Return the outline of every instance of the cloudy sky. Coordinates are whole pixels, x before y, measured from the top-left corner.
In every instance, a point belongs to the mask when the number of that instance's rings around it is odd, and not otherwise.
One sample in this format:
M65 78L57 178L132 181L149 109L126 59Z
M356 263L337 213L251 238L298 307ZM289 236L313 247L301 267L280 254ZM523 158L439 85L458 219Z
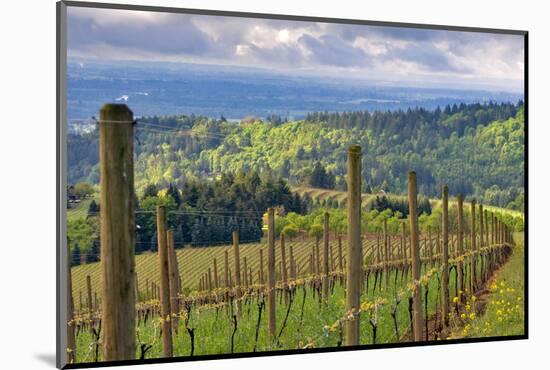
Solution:
M163 61L261 67L288 73L302 73L391 82L413 85L517 91L523 91L524 64L523 59L524 47L523 36L371 26L257 19L120 10L76 8L68 7L68 59Z

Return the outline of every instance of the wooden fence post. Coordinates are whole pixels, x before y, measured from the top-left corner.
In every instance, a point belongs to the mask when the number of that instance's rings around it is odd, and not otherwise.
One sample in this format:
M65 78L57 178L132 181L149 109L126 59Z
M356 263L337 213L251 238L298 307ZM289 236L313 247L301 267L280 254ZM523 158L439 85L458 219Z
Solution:
M405 222L401 222L401 228L402 248L403 262L404 266L402 267L404 268L405 282L408 278L408 276L409 262L407 252L407 245L406 230L406 226Z
M134 166L133 162L134 150L133 126L134 122L132 111L125 104L106 104L100 109L99 130L100 194L100 230L102 298L102 303L103 361L135 359L135 319L136 315L135 304L134 274L135 268L134 252L135 244Z
M234 270L235 290L235 299L237 302L237 315L240 315L241 311L241 300L240 302L241 294L241 273L240 266L239 243L239 235L237 230L232 232L234 260L234 266L235 272Z
M293 245L290 245L289 251L290 253L289 257L290 267L290 278L291 280L295 280L296 278L296 269L293 250Z
M459 194L457 198L457 215L458 219L457 234L457 258L458 260L457 265L457 269L458 291L462 293L464 289L463 282L464 284L463 269L463 257L464 252L463 239L464 222L463 209L463 202L464 198L462 194ZM459 299L463 300L464 296L459 294Z
M315 254L314 252L315 258L315 267L316 275L320 275L321 273L320 251L320 247L319 244L320 240L320 236L316 234L315 239L316 237L315 250Z
M491 244L494 245L495 243L495 215L492 211L491 213Z
M330 267L329 267L331 272L335 271L335 259L333 247L333 244L330 244L329 247L330 263Z
M361 146L355 145L348 148L348 162L347 166L348 178L347 211L348 233L347 259L346 296L346 311L355 315L354 318L346 322L346 336L345 341L346 345L358 345L360 342L360 318L359 314L361 289L362 271L361 219Z
M285 237L285 236L282 232L280 236L281 254L281 274L283 290L283 296L285 305L289 304L288 303L288 299L287 284L288 279L286 261Z
M476 288L477 280L476 276L477 274L476 270L477 268L477 250L476 246L477 242L476 237L476 200L472 198L471 205L471 253L472 251L471 260L470 285L471 294L473 294Z
M410 230L411 245L412 265L412 274L414 286L413 291L413 319L414 341L422 341L423 326L424 328L422 313L422 289L420 281L421 268L420 257L419 235L418 224L417 186L416 176L416 172L408 172L408 194L409 208Z
M267 263L268 271L267 287L268 293L268 305L267 309L268 313L268 327L271 340L275 339L276 333L276 322L275 311L276 307L275 286L275 222L274 209L269 207L268 212L268 259Z
M213 260L213 264L214 282L214 288L217 289L219 288L219 279L218 274L217 261L215 257Z
M322 300L325 305L328 304L329 282L329 213L325 211L324 215L323 226L323 267L322 290Z
M260 251L259 249L260 255L260 264L259 269L260 279L259 283L262 285L266 284L265 283L264 278L264 263L263 248L260 247Z
M74 306L72 290L71 264L70 242L67 237L67 247L68 251L67 266L68 267L67 274L67 350L67 362L70 364L76 362L76 348L74 319Z
M384 241L383 250L384 256L383 263L384 267L385 283L385 290L388 291L389 289L390 272L389 271L389 242L388 237L387 218L384 218L383 223L383 237Z
M169 256L167 243L166 226L166 208L163 206L157 206L157 228L158 250L160 281L160 299L161 307L162 333L163 353L165 357L172 357L172 342L171 317L171 311L169 273Z
M448 261L449 255L449 225L448 202L448 185L443 187L442 201L443 211L442 215L443 221L442 230L443 228L442 259L442 303L442 312L444 328L447 328L449 324L449 311L450 313L449 304L449 265Z
M226 248L224 251L224 279L225 297L225 301L227 305L229 302L229 288L230 290L229 281L229 260L228 251Z
M340 278L340 282L342 285L345 279L342 275L344 273L343 262L342 240L341 235L338 235L338 269Z
M481 251L485 245L484 241L485 229L484 221L483 216L484 211L483 210L483 205L479 203L479 223L480 227L479 240L478 248L480 249L479 257L480 269L480 279L482 283L484 280L485 271L484 256L485 252Z
M179 312L179 299L178 295L179 291L179 272L176 255L174 243L174 234L172 229L168 229L166 233L167 244L168 252L168 261L169 283L170 305L171 318L172 326L177 334L178 323L177 316Z
M488 247L489 245L489 211L486 210L482 212L485 219L485 246Z
M91 320L92 311L93 313L93 304L92 289L91 276L89 275L86 276L87 296L87 305L88 313Z
M211 269L209 266L206 274L206 278L208 290L209 293L211 293L213 287L212 280L212 276Z

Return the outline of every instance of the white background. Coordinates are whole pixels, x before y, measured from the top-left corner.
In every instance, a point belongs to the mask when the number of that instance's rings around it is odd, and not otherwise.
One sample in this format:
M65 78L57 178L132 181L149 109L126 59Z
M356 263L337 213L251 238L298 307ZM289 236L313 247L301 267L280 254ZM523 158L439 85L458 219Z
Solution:
M1 10L0 77L1 108L0 119L0 218L0 363L2 368L53 368L55 363L55 138L55 65L55 0L22 1L12 0L3 2ZM530 31L529 62L530 81L529 102L529 163L530 276L529 297L530 340L521 341L362 351L308 355L271 357L143 366L139 369L206 369L255 369L259 367L266 369L297 368L336 369L355 365L364 368L386 366L391 368L406 367L425 369L493 368L497 369L548 368L547 358L550 309L548 279L549 247L545 238L549 203L548 151L550 135L550 108L548 92L550 63L549 17L544 1L464 0L457 1L425 0L381 1L308 1L286 0L256 1L251 0L155 1L126 1L138 4L316 16L481 27L522 29Z

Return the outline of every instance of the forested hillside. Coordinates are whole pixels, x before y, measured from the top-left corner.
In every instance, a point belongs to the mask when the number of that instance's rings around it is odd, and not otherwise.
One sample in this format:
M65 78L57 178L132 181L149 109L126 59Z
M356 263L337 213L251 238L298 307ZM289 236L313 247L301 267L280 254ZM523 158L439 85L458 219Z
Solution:
M524 122L523 103L514 104L485 104L455 105L431 111L420 108L412 110L388 112L311 113L304 120L287 122L274 115L263 121L249 117L239 122L195 116L142 117L136 127L136 186L140 193L151 183L165 188L171 183L181 187L191 179L220 178L221 174L254 171L266 176L286 179L291 186L307 185L345 190L346 147L358 143L363 149L363 191L368 192L383 190L389 193L406 194L406 185L403 174L412 169L418 173L421 193L427 196L439 196L439 184L448 183L451 194L469 194L488 204L519 209L523 208L524 154ZM83 134L71 134L68 141L69 161L69 182L74 183L78 181L98 182L97 132Z

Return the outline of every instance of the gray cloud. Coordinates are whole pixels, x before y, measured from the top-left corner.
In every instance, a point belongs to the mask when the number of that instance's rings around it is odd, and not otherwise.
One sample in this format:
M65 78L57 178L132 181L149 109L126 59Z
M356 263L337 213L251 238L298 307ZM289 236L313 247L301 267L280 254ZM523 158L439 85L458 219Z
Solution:
M346 70L361 71L366 76L374 76L382 80L403 81L425 79L448 81L479 81L504 88L520 89L523 84L523 40L521 36L451 31L290 21L180 14L170 14L101 9L69 8L69 57L105 59L127 59L209 63L248 66L259 66L294 71L301 69L326 74L342 75Z
M447 55L431 45L423 43L424 44L413 44L409 45L404 48L393 49L389 55L389 59L395 59L418 64L422 70L427 71L442 72L446 71L450 72L469 73L473 72L472 69L466 66L457 66L452 63Z
M209 37L192 23L190 17L169 17L167 21L160 24L144 22L132 22L100 24L92 18L69 17L68 24L69 34L68 39L69 49L77 49L92 46L99 43L109 45L115 48L145 49L149 52L156 52L162 54L181 54L207 55L214 50L226 49L221 45L215 45Z
M316 38L304 33L297 41L312 53L311 59L318 64L341 67L363 67L369 65L369 60L368 55L360 49L352 46L347 42L337 36L326 34Z

